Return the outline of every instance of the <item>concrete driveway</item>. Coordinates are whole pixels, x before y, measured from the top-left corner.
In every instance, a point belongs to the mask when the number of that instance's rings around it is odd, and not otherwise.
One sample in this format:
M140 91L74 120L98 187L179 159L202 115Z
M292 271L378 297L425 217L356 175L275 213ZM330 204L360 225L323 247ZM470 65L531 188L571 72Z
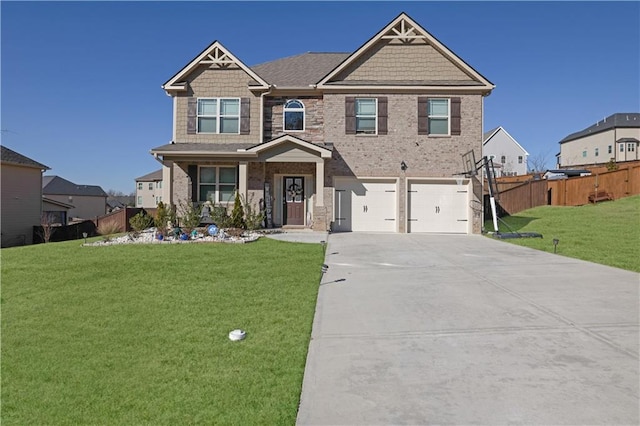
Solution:
M639 424L639 274L524 248L478 236L349 233L329 235L326 258L329 268L321 283L297 422L302 425L451 424L572 424Z

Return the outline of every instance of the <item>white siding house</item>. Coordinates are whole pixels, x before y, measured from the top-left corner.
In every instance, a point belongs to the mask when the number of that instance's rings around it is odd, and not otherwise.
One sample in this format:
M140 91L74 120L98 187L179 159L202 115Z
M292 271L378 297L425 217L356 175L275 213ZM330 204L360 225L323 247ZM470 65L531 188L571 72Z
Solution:
M529 154L503 127L500 126L484 133L483 138L483 148L482 155L492 159L495 167L497 176L508 176L523 175L527 174L527 161Z

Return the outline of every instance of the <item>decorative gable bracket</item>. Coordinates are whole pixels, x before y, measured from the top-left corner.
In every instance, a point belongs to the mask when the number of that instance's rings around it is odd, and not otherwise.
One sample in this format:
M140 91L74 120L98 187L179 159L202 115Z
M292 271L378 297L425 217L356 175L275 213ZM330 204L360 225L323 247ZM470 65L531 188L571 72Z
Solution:
M413 25L405 19L402 19L385 34L381 36L381 39L386 39L399 40L406 44L413 42L415 40L425 40L427 37L423 34Z

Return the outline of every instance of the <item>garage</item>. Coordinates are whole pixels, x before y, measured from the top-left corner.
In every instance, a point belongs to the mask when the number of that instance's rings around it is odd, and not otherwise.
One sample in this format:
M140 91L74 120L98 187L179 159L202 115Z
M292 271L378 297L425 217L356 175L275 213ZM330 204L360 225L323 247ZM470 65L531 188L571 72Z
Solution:
M459 185L455 180L443 180L439 181L413 181L408 183L408 232L433 233L460 233L465 234L469 232L469 185L467 181Z
M334 214L334 222L333 231L339 231L397 232L397 183L395 179L387 179L381 180L349 178L336 178L334 183L335 187Z

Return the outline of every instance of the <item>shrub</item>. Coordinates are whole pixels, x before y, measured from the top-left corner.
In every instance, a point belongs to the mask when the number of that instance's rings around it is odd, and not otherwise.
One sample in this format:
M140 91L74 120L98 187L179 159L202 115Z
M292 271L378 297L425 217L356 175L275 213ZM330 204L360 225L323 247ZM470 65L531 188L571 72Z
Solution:
M163 202L159 202L156 209L156 213L154 222L156 227L163 232L167 230L168 222L171 221L171 209L166 206Z
M134 216L130 218L129 222L134 231L138 233L154 225L154 219L143 210Z
M219 228L228 228L232 226L231 216L228 213L227 207L222 205L217 205L214 203L211 208L210 214L213 221Z
M180 215L179 213L180 220L180 224L184 231L188 234L194 229L199 226L201 219L201 213L202 207L196 203L193 203L188 201L184 201L180 203Z
M613 171L618 170L618 166L616 163L614 158L612 158L606 163L606 167L608 171Z
M233 227L242 229L246 229L246 226L244 218L244 210L240 198L239 192L236 190L234 205L231 215L231 222Z
M261 229L265 217L265 213L264 209L260 208L256 209L253 203L253 192L247 201L246 197L241 197L242 203L244 207L246 229L251 230Z

